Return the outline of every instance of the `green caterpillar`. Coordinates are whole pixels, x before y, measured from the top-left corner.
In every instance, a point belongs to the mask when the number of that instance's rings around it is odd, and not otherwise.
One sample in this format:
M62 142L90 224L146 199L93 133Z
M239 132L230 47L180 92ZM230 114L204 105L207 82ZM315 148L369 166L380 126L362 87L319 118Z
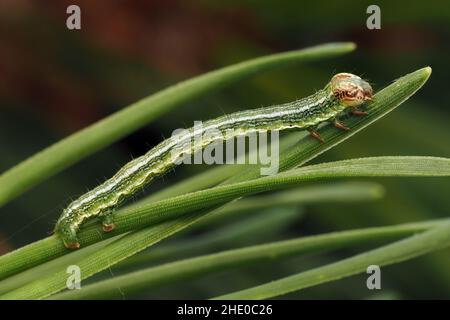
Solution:
M212 139L203 140L201 145L193 145L189 142L197 135L212 129L217 130L223 133L223 141L253 132L294 128L309 130L311 136L323 142L317 130L319 124L325 121L332 121L337 128L344 130L349 130L338 119L339 115L350 109L355 115L362 115L366 113L355 109L366 101L372 99L372 89L368 82L355 75L348 73L339 73L332 77L331 81L321 90L308 97L289 103L263 108L238 112L205 122L201 132L195 132L193 128L165 140L150 150L144 155L128 163L123 167L111 178L71 203L63 212L56 224L54 231L63 241L67 248L76 249L81 246L77 238L77 232L81 224L89 218L100 217L105 232L111 231L115 228L112 212L121 202L149 183L156 177L168 171L177 164L176 160L182 153L186 154L186 147L180 149L180 145L187 146L187 151L192 154L216 141Z

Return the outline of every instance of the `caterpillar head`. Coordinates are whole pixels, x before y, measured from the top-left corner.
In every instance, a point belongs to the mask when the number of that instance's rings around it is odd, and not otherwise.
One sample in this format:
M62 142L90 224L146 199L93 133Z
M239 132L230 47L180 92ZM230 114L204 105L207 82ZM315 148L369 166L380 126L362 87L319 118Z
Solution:
M366 101L372 100L372 89L369 83L357 76L353 74L347 73L339 73L334 75L330 83L332 92L343 104L349 107L355 107L360 105Z

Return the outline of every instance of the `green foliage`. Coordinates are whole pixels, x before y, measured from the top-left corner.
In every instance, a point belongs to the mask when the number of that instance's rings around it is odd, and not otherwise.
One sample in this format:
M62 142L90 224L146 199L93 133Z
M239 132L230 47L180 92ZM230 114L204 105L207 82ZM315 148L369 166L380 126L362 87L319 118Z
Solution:
M289 205L282 214L276 215L272 212L256 218L247 218L244 225L235 224L215 234L206 236L189 248L203 249L202 244L212 240L224 243L234 237L278 225L282 226L299 214L291 207L302 202L346 201L368 200L380 196L380 187L368 184L360 184L357 192L354 185L346 184L305 188L264 197L260 200L250 199L234 201L253 194L300 186L307 182L354 177L426 177L450 175L450 159L435 157L371 157L330 162L306 166L302 165L352 136L393 110L422 87L432 72L427 66L401 78L374 95L374 102L367 105L368 116L346 118L346 125L352 130L344 132L327 125L319 130L326 143L319 144L302 133L292 133L283 138L279 174L260 178L258 167L226 166L208 170L118 211L115 218L118 227L113 233L103 234L98 224L90 223L81 229L79 235L82 248L75 252L68 251L56 236L50 236L0 257L0 299L40 299L49 297L66 288L67 265L76 264L82 269L82 279L86 279L122 261L132 266L154 261L154 256L132 259L128 258L172 235L186 229L195 223L206 227L225 216L239 216L245 211L257 210L277 205ZM80 291L59 294L57 298L109 297L115 293L110 289L117 285L132 290L143 289L193 276L201 276L213 271L305 253L353 246L360 243L384 242L401 238L417 232L421 234L332 264L317 268L268 284L226 295L221 298L269 298L364 271L368 264L384 265L402 261L447 246L450 241L447 220L389 227L357 230L271 243L172 262L90 285ZM293 63L311 61L347 52L353 49L352 43L326 45L260 58L215 71L171 87L136 103L44 150L0 176L0 184L9 186L0 190L0 204L4 204L28 189L79 160L152 121L157 117L189 100L250 75L269 69ZM174 258L182 245L166 249L166 256Z
M397 239L430 229L446 222L444 221L436 221L387 227L373 228L340 232L270 243L261 245L226 251L218 253L174 262L153 267L89 285L80 290L67 291L51 297L57 299L69 299L116 298L121 296L124 292L129 293L135 290L146 289L187 278L203 276L208 273L221 271L225 269L240 267L250 264L274 261L290 257L294 255L303 255L338 249L356 245L369 244ZM332 280L323 278L323 282ZM349 262L347 266L354 267ZM250 298L258 298L256 295Z
M252 288L229 294L217 297L216 299L267 299L312 286L339 279L366 271L367 267L371 265L383 266L403 261L409 259L450 246L450 223L448 222L442 222L437 226L425 232L391 244L324 266L320 267L295 275L291 276Z

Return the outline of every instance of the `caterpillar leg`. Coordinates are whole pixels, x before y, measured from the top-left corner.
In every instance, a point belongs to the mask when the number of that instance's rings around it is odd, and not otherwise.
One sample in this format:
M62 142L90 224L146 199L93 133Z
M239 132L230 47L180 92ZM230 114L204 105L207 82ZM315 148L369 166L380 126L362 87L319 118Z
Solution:
M103 231L108 232L110 232L114 230L115 228L114 219L112 213L112 212L104 214L99 218L101 219Z
M341 130L342 130L346 131L351 130L339 121L340 120L334 119L333 123L335 127Z
M310 134L310 136L319 141L323 143L324 141L318 132L314 129L308 129L308 130Z
M66 248L71 249L76 249L80 248L80 244L78 239L76 233L75 229L68 223L66 223L63 221L57 225L55 229L55 234L57 234L62 240Z
M360 109L354 108L353 108L351 112L353 115L360 116L364 116L368 114L367 112L359 110Z

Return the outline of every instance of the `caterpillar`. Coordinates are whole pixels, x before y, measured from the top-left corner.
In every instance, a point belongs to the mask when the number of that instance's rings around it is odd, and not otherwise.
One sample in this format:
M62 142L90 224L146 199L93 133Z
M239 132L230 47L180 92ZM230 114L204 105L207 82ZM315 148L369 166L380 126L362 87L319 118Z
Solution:
M322 89L305 98L284 104L256 109L241 111L204 122L203 132L213 129L218 130L223 133L223 141L253 132L294 128L308 130L312 137L322 142L324 142L317 130L319 124L326 121L332 122L337 129L348 130L346 126L339 121L339 116L348 111L356 115L362 115L367 114L356 108L368 100L372 100L372 89L369 83L357 76L349 73L340 73L333 76L329 83ZM81 225L89 218L99 217L105 232L112 231L115 227L112 214L115 208L127 198L149 183L156 177L166 172L175 166L177 154L174 150L178 147L180 152L185 152L187 148L179 148L180 144L188 147L188 151L192 154L216 141L205 139L201 145L193 146L189 143L195 135L202 134L191 128L180 134L170 137L151 149L144 155L129 162L117 172L114 176L68 205L59 218L54 229L55 234L61 239L66 247L70 249L76 249L80 247L77 233Z

